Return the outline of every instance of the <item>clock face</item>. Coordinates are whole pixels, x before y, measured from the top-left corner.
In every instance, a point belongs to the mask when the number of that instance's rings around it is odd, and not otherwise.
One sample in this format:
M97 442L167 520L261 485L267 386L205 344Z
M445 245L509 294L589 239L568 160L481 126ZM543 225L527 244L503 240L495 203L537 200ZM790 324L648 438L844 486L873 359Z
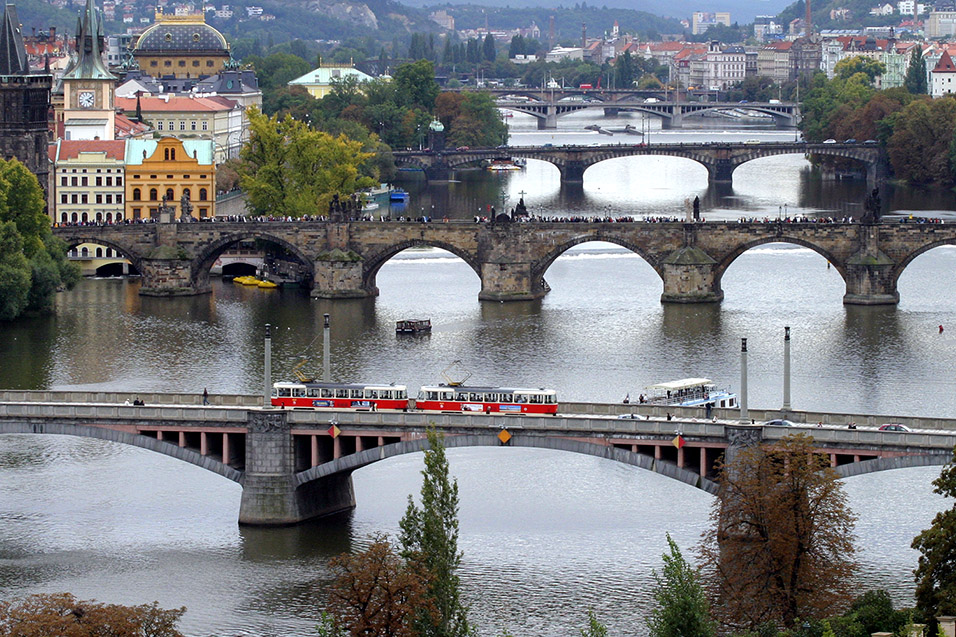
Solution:
M80 107L85 108L89 108L93 107L94 103L94 93L91 91L81 91L78 95L78 102Z

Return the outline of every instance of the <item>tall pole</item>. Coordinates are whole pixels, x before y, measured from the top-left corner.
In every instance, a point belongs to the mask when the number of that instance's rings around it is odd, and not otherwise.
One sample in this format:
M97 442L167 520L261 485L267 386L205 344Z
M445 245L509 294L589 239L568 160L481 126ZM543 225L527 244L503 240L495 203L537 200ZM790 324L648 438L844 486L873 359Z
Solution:
M264 359L264 407L271 407L271 392L272 388L271 373L271 324L265 324Z
M741 422L745 422L749 421L747 401L747 338L741 338L741 387L739 399L740 411L740 418Z
M324 316L323 354L323 382L331 382L330 373L330 316L327 312Z
M790 379L790 327L786 325L784 340L784 357L783 380L783 402L782 411L789 412L791 408Z

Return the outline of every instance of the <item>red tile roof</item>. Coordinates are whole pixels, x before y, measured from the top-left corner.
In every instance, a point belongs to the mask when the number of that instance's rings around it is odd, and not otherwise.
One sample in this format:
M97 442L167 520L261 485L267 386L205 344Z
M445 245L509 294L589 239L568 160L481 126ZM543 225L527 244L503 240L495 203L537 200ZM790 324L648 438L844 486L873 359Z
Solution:
M943 51L942 55L933 70L932 73L956 73L956 66L954 64L952 59L947 51Z
M58 161L77 158L81 152L105 152L107 158L121 160L125 159L125 141L119 140L60 140L59 153Z
M168 99L164 97L140 97L142 112L207 112L231 110L236 105L235 101L220 97L189 97L169 96ZM136 98L126 98L116 97L115 106L129 112L136 112Z

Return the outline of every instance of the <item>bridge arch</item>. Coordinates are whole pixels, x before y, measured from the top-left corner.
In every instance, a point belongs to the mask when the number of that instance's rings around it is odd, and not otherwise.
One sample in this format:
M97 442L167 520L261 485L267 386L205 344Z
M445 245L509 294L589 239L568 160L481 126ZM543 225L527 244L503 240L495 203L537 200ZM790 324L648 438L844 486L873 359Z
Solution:
M511 439L509 446L555 450L594 456L623 463L660 474L713 494L717 493L717 484L710 479L671 463L657 460L649 456L614 447L563 438L539 436L519 436ZM384 459L401 455L425 451L429 446L427 439L423 437L415 440L396 443L351 454L295 474L295 487L299 487L338 474L349 474L358 469ZM502 446L495 432L478 434L446 435L444 441L445 448L460 448L480 446Z
M931 242L915 250L895 265L892 275L892 282L894 289L896 288L900 277L912 261L923 254L933 249L945 246L956 246L956 238L944 239Z
M101 427L76 424L56 423L31 423L14 421L0 423L0 434L37 434L66 435L99 439L138 447L152 451L195 465L241 484L243 480L244 473L209 456L204 456L194 450L169 442L143 435Z
M542 279L547 271L557 258L575 246L590 242L604 242L614 244L624 248L638 255L663 278L662 270L648 254L638 246L616 236L609 236L602 233L592 235L580 235L552 248L547 254L533 263L531 273L533 281L538 281Z
M221 236L203 247L202 251L193 260L191 264L193 281L199 283L208 283L209 273L215 261L230 247L242 241L251 239L267 241L279 246L292 255L308 269L308 281L312 281L314 277L314 263L312 258L302 252L300 248L285 240L267 232L249 230L229 233Z
M789 243L810 249L824 257L837 271L846 283L847 277L846 266L824 248L807 240L795 237L784 235L784 229L788 224L780 223L778 227L778 236L760 238L737 246L721 260L717 264L714 271L714 283L716 288L720 290L720 284L723 276L735 260L747 251L758 246L773 243Z
M432 247L445 250L460 258L481 278L481 266L476 256L452 244L438 240L412 239L389 246L381 251L364 257L362 284L363 289L371 291L377 290L376 278L381 268L390 260L399 253L410 248Z
M952 460L952 453L943 453L939 454L915 455L892 457L883 457L846 464L835 468L836 473L843 478L896 469L933 466L943 466L949 464Z
M84 237L71 237L67 239L63 239L68 251L80 245L88 243L98 245L112 249L124 258L128 259L132 264L135 269L139 272L143 272L142 262L144 257L129 248L118 243L102 237L82 236Z

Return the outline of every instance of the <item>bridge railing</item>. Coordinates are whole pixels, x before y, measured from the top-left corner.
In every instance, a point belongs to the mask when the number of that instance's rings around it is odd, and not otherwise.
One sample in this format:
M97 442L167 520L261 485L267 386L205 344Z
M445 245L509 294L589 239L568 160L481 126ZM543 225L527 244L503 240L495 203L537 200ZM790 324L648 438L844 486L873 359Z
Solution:
M0 390L0 402L53 402L76 403L114 403L122 405L127 401L132 402L138 399L149 405L202 405L202 387L195 393L126 392L27 390ZM249 407L257 407L262 406L263 399L261 395L227 394L209 394L210 406Z

